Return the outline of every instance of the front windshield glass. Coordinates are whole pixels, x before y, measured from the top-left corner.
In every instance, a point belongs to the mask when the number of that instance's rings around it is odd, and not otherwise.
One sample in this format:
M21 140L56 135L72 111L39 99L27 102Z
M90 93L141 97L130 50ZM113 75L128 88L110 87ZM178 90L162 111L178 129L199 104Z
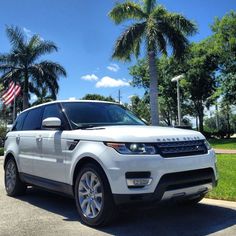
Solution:
M86 128L98 126L113 125L145 125L143 121L138 118L132 113L128 110L118 104L93 102L66 102L62 104L63 108L70 122L73 129Z

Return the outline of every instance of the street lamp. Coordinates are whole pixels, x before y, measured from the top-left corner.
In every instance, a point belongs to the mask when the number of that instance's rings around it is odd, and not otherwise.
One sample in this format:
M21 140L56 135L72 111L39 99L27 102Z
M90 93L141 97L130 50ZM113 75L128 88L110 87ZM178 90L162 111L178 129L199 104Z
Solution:
M181 112L180 101L180 97L179 84L179 80L180 80L185 77L184 76L182 73L181 75L179 75L171 79L172 82L177 82L177 99L178 115L178 124L180 127L181 123Z

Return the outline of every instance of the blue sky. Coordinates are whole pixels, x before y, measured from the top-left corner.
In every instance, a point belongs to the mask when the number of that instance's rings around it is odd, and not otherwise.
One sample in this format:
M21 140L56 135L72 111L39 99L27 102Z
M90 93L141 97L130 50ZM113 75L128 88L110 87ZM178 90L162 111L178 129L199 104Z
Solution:
M45 58L56 61L62 64L67 69L68 77L60 79L60 90L58 96L59 99L67 99L71 97L81 98L88 93L96 93L117 98L120 88L123 102L129 102L128 96L135 94L142 95L143 90L127 86L131 78L128 72L128 67L136 62L134 60L130 63L123 63L111 60L112 49L115 41L122 31L128 24L117 26L111 21L107 15L109 11L117 1L109 0L10 0L4 1L2 0L0 10L0 53L9 51L9 43L5 33L5 25L16 25L21 27L29 36L35 33L39 34L43 39L55 41L60 51ZM235 0L171 0L160 0L158 4L163 4L169 11L178 12L183 14L188 18L196 22L198 26L198 34L191 38L191 41L198 41L210 35L211 34L210 25L216 16L221 17L232 9L236 10L236 4Z

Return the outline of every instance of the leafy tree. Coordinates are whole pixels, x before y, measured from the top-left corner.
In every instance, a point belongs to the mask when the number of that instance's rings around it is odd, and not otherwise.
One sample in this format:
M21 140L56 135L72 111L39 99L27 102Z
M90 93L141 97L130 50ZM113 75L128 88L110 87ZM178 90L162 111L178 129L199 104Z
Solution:
M231 109L225 108L227 107L222 107L218 115L218 117L216 117L216 114L213 116L209 118L206 118L204 122L205 124L205 131L211 136L213 136L221 138L230 138L230 136L236 132L236 115L232 113Z
M22 86L23 90L23 109L28 108L29 102L30 92L36 91L39 87L46 86L48 89L50 95L56 95L58 91L58 80L60 76L66 76L66 72L64 68L59 64L54 62L45 60L43 61L39 61L40 57L58 50L58 49L54 43L50 41L45 41L41 39L38 35L33 35L29 40L19 27L15 27L7 27L6 32L11 44L11 49L9 53L4 54L0 55L0 72L2 72L1 80L6 83L10 80L14 81L18 83Z
M204 112L204 108L209 106L213 103L212 96L214 95L216 88L216 73L218 66L218 55L213 51L212 51L210 46L207 40L192 45L186 62L187 68L185 75L186 75L186 79L182 81L182 85L185 96L193 106L196 113L199 119L199 130L203 133Z
M146 93L143 98L139 98L139 96L132 96L131 101L131 106L129 108L132 112L142 119L143 119L149 123L150 123L150 116L149 101L149 97L147 93Z
M161 123L170 126L174 123L176 124L177 120L177 98L176 83L172 83L171 79L175 76L186 72L186 66L183 61L180 62L173 57L167 58L166 56L162 56L160 59L156 60L156 66L159 73L159 93L160 113ZM149 73L147 60L143 59L144 60L138 60L137 64L129 68L129 72L133 79L131 84L136 87L143 87L148 94L149 82ZM185 115L189 114L191 107L187 104L185 104L182 98L181 106L182 110L182 114ZM183 94L182 90L180 94Z
M56 100L56 98L55 94L49 94L48 92L48 88L46 86L42 86L37 89L33 88L32 87L32 92L37 96L37 100L32 103L32 106L38 105L44 103L49 102L55 100Z
M104 101L117 102L110 96L108 96L108 97L97 94L87 94L81 99L86 100L99 100Z
M142 42L144 41L148 57L148 64L150 79L149 87L150 93L150 98L151 120L152 125L159 125L158 102L158 74L156 66L156 58L158 54L167 54L167 44L173 49L174 56L181 57L188 45L187 36L191 35L196 32L196 28L193 23L180 14L168 12L162 5L156 5L156 0L144 0L139 4L135 2L128 1L124 3L119 3L110 11L109 15L116 24L119 24L127 20L132 20L133 24L126 29L118 39L116 42L113 54L113 58L121 60L130 60L132 55L139 56Z
M219 65L221 70L222 86L223 93L225 98L232 104L236 104L236 11L231 11L221 18L216 18L214 24L212 25L213 35L211 39L214 44L215 49L219 54L220 58Z

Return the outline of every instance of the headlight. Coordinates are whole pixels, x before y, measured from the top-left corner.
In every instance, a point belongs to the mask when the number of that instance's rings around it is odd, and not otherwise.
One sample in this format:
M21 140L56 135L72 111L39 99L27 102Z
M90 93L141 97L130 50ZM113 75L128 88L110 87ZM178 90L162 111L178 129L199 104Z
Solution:
M151 155L152 154L156 154L156 150L155 147L150 144L136 143L111 143L107 142L109 143L105 143L108 147L112 147L113 148L118 152L122 154L147 154Z
M207 149L208 150L212 149L211 145L210 144L207 140L204 140L204 143Z

